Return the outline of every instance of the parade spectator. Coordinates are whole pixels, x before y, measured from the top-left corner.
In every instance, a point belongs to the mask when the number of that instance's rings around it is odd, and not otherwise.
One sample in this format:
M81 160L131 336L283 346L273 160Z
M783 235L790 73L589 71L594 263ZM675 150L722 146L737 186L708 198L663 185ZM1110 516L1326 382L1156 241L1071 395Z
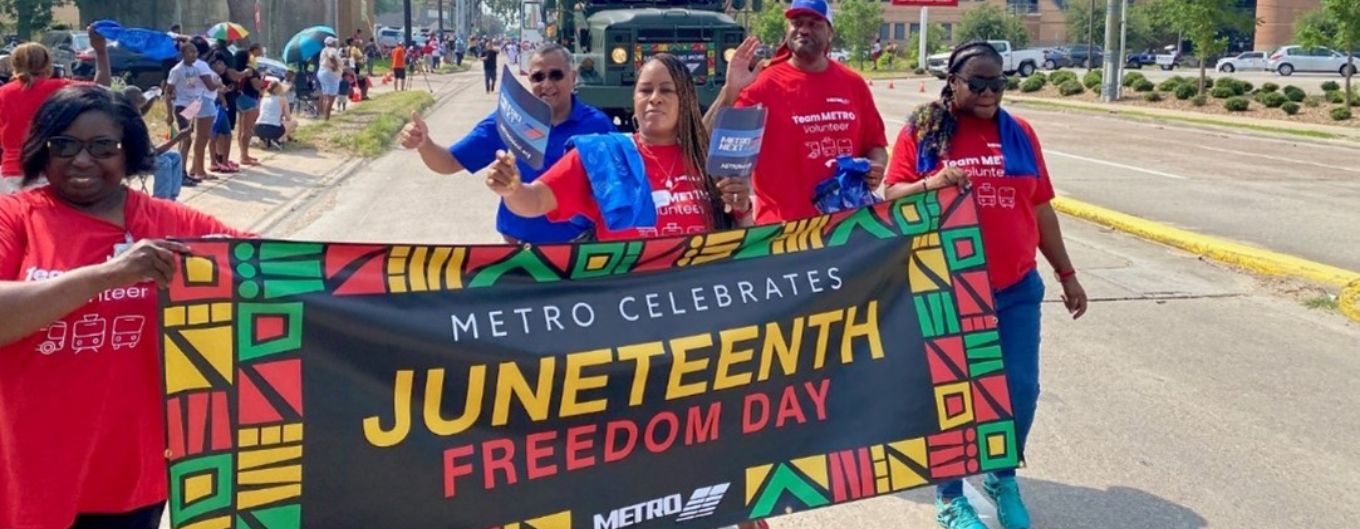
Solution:
M185 42L181 47L181 62L171 69L167 82L166 102L167 106L167 119L175 119L179 129L191 129L195 131L192 146L192 161L191 168L184 182L185 186L193 186L208 178L204 158L212 133L212 125L217 115L216 92L221 86L214 73L206 62L200 59L199 47L193 42ZM180 153L190 152L187 137L181 145Z
M324 40L325 46L320 55L320 65L317 75L317 79L321 86L321 95L319 103L323 116L323 120L328 121L331 115L335 97L339 95L344 63L344 58L338 46L339 42L335 37L328 37Z
M641 156L643 175L631 174L628 163L621 163L609 141L618 139L621 135L577 137L577 146L532 183L523 184L514 156L500 150L487 180L487 186L503 198L509 210L524 216L546 215L550 220L565 221L581 215L595 223L594 234L599 241L689 235L724 229L750 222L750 190L745 178L726 178L716 182L705 173L709 133L704 127L695 85L687 66L672 54L662 53L650 57L639 72L634 91L634 114L639 117L637 131L623 147ZM616 187L640 189L636 194L652 198L643 203L615 204L608 189ZM638 211L637 207L655 209Z
M244 165L260 165L259 160L250 156L251 140L255 124L260 112L259 105L263 96L264 78L261 72L254 65L254 59L263 54L263 48L255 43L246 51L238 51L235 58L236 68L239 73L239 94L237 101L240 122L237 131L237 138L240 151L240 163Z
M37 108L49 97L59 90L76 83L69 79L53 78L54 63L51 51L39 43L26 43L18 46L10 53L10 61L13 72L11 81L0 88L0 155L0 195L16 192L22 179L22 169L20 161L22 146ZM94 50L96 70L94 83L109 87L112 78L106 40L98 31L88 30L90 43Z
M876 38L873 44L872 44L870 52L872 64L872 69L877 70L877 66L879 59L883 53L883 46L880 38Z
M444 54L444 47L440 45L433 45L430 50L431 64L431 72L437 72L441 65Z
M519 64L519 55L520 51L518 42L512 41L508 41L504 47L507 64L513 71L522 71Z
M213 218L173 202L153 199L124 185L126 178L152 170L150 138L141 115L127 99L103 86L74 86L57 92L38 108L31 133L22 149L24 180L34 182L44 175L49 183L0 199L0 314L0 424L0 527L157 529L167 497L164 415L161 408L157 289L169 284L185 247L169 238L241 234ZM112 321L142 321L134 340L78 342L64 334L81 320ZM49 341L58 325L62 332L60 343Z
M455 64L460 67L468 50L467 44L464 40L461 35L455 37L454 48Z
M570 52L558 44L548 44L530 58L529 87L534 96L548 104L553 114L545 155L545 168L553 165L564 155L567 143L571 138L582 135L607 133L615 130L614 124L603 112L580 101L572 94L576 80ZM447 149L431 139L428 128L417 114L401 133L400 142L404 148L417 149L426 166L439 174L454 174L464 170L475 173L495 162L494 152L507 149L497 132L496 117L494 112L476 125L469 134ZM575 239L591 226L586 221L554 223L541 216L518 216L501 204L497 216L497 229L507 242L540 244L567 242ZM541 172L519 162L519 172L525 182L534 182Z
M363 52L365 56L365 69L366 75L370 77L373 76L373 69L376 61L382 57L382 52L374 39L370 38L368 42L364 45Z
M394 91L402 91L406 90L407 86L406 80L407 76L406 67L406 50L404 46L398 45L392 50L391 57L391 63L394 80Z
M218 50L210 52L209 66L216 79L223 86L218 90L216 104L218 113L213 122L212 129L213 134L209 146L211 157L211 171L215 173L238 173L241 167L230 160L230 151L237 118L236 106L239 95L239 85L243 79L240 74L229 67L230 55Z
M491 93L495 92L498 71L497 68L497 58L499 51L497 47L492 42L487 42L480 57L482 61L486 92Z
M176 201L184 184L184 163L183 152L171 150L192 134L192 129L185 128L154 149L155 165L153 176L153 197ZM148 101L142 90L134 85L124 88L123 94L144 117L153 106L154 101Z
M255 135L265 142L266 146L273 145L281 148L284 141L291 137L291 133L297 127L297 122L292 116L289 104L286 99L286 94L290 93L291 86L283 82L268 82L266 90L267 94L261 104L261 111L254 130Z
M947 83L938 101L917 108L898 137L887 179L886 196L891 199L954 185L977 189L978 215L994 298L1007 384L1015 420L1018 448L1022 460L1039 397L1039 357L1041 306L1045 286L1036 269L1036 249L1044 254L1062 284L1064 305L1074 319L1084 315L1089 301L1066 251L1058 218L1049 203L1054 193L1037 136L1026 120L1010 115L1000 105L1006 85L1001 54L985 42L975 41L959 46L949 58ZM984 491L996 504L1000 523L1007 529L1030 528L1030 522L1013 470L993 472L984 481ZM985 529L963 493L961 481L950 481L937 487L937 520L948 529Z
M766 68L755 65L755 52L760 43L749 37L738 49L728 67L726 83L705 121L711 126L718 109L732 105L739 107L764 106L768 112L763 145L780 147L761 149L753 176L757 223L795 220L820 214L814 204L815 186L834 175L835 165L829 163L843 155L869 159L871 168L865 180L872 191L881 184L887 160L885 126L864 78L827 56L834 32L826 0L795 0L784 14L788 21L786 39Z
M231 50L231 45L226 40L217 40L209 53L207 62L222 84L222 88L218 92L219 117L225 117L225 123L219 125L217 121L214 122L214 140L209 144L212 155L212 172L234 173L240 171L240 166L231 160L232 136L237 127L240 116L239 100L245 75L236 66L236 59Z
M366 54L362 46L364 41L357 39L351 39L349 46L350 61L354 79L354 86L359 89L361 100L368 100L369 81L365 73L365 68L368 61Z

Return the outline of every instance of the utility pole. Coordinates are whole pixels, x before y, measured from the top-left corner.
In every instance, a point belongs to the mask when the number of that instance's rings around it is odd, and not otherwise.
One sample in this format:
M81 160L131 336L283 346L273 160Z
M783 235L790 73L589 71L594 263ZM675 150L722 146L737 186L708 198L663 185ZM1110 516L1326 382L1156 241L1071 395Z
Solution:
M444 0L436 0L437 7L438 13L438 20L437 24L438 28L438 34L441 40L444 32ZM442 46L442 41L440 45Z
M1107 0L1107 7L1105 33L1105 49L1101 99L1105 102L1113 102L1119 99L1119 71L1122 66L1122 51L1119 41L1119 34L1117 28L1121 26L1121 11L1119 7L1120 0Z
M412 0L404 0L404 34L402 46L406 46L413 41L412 34Z
M1093 69L1094 41L1094 20L1095 0L1091 0L1088 15L1088 45L1086 65L1088 70Z

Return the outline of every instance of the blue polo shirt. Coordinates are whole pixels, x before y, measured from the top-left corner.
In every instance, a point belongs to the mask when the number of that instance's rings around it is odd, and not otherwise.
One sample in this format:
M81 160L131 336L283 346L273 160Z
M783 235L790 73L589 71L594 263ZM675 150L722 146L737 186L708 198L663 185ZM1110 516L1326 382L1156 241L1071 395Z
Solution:
M610 118L599 110L581 102L573 96L571 113L565 121L550 129L543 170L535 170L518 159L517 164L524 183L532 182L564 156L568 140L576 136L615 132L616 128ZM502 200L497 217L497 232L524 242L539 244L571 241L588 229L593 229L591 222L579 216L567 222L558 223L550 222L544 217L521 217L510 211ZM497 132L495 112L478 123L470 133L448 149L455 159L470 172L477 172L494 162L496 150L508 150Z

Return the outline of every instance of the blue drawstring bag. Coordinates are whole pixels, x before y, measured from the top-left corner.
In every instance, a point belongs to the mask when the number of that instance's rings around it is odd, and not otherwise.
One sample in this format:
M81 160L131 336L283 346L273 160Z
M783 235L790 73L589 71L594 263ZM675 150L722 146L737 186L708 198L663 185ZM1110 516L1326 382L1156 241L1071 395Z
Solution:
M607 228L612 231L656 226L657 213L650 183L646 175L644 163L632 137L626 134L613 133L578 136L568 141L568 147L576 149L585 169L604 222Z
M213 123L212 129L213 135L224 135L229 136L232 134L232 130L227 110L224 105L218 105L217 115Z
M836 166L836 174L816 186L813 201L820 213L827 214L871 205L883 201L868 187L864 179L870 169L869 159L847 156L840 156L834 162Z

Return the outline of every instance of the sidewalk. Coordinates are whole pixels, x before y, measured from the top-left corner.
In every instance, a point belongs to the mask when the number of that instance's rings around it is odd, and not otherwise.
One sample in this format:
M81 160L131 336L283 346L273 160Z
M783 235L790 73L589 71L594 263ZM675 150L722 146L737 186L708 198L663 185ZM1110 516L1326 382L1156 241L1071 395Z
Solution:
M252 155L261 160L261 165L253 167L243 166L241 172L233 174L218 174L219 179L206 181L195 188L184 188L179 201L193 208L212 215L230 226L258 233L267 229L272 219L284 214L311 191L329 185L366 161L356 156L317 150L310 147L291 146L285 151L267 150L257 145L252 147ZM433 90L436 106L465 83L454 83L469 72L428 76L429 87L424 76L419 75L409 80L411 90ZM393 92L393 84L382 85L379 77L369 93L372 97ZM365 103L350 102L350 111ZM302 126L315 121L301 117Z

